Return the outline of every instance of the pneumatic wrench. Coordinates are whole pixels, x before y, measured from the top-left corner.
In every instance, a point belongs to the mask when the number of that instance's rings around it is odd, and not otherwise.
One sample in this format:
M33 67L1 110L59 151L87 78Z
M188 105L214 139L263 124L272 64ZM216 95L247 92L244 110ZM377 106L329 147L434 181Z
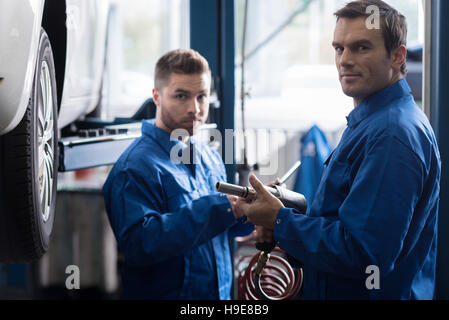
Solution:
M279 186L285 182L298 168L300 164L299 160L280 180L278 183L272 186L264 186L267 191L268 191L282 202L285 207L297 209L301 213L305 213L307 209L307 202L304 195L289 190ZM260 278L262 271L270 257L270 253L276 246L278 242L274 241L270 243L256 243L257 250L261 251L254 274L254 282L258 292L264 298L268 300L272 299L263 291L260 282ZM220 192L240 197L254 202L257 198L257 192L252 188L239 186L222 182L218 182L216 185L216 190Z

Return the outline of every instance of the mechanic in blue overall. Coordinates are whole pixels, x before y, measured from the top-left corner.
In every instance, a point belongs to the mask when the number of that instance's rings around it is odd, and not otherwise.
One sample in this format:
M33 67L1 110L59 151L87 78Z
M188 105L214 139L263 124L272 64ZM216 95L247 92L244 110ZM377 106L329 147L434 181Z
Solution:
M304 264L304 299L432 299L434 295L437 248L437 230L441 161L435 136L426 116L415 103L406 80L406 46L407 26L405 17L384 2L376 0L350 2L335 14L337 18L333 44L340 81L344 93L353 98L355 108L347 118L347 127L339 144L327 161L320 184L306 214L300 215L292 209L284 208L281 202L266 191L254 174L250 178L250 182L259 194L257 200L251 204L239 199L237 205L257 227L257 242L278 241L279 247ZM373 8L378 8L379 28L369 28L377 16L370 16Z
M243 225L241 218L233 208L236 198L215 192L216 181L226 181L225 167L219 154L193 137L208 118L211 81L211 73L207 60L194 50L176 50L167 53L158 60L155 71L155 86L153 96L157 109L155 119L142 122L142 136L132 143L115 164L103 188L107 213L119 247L125 259L122 274L123 291L125 299L231 299L232 265L229 244L229 234L245 235L241 229L248 229L249 224Z

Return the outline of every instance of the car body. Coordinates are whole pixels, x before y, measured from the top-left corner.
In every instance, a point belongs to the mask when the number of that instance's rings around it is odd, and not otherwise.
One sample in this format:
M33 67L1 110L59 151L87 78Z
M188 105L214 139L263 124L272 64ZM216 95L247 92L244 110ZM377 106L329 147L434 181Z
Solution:
M110 2L105 0L0 0L0 227L0 262L32 261L41 257L48 249L55 213L58 167L60 153L58 146L61 129L101 107L102 85L106 59L106 47Z
M70 123L94 110L100 100L103 70L104 66L108 19L109 1L101 0L20 0L16 1L6 0L0 0L0 131L0 135L6 134L15 128L22 119L31 94L41 25L49 35L52 44L56 67L57 79L59 111L58 118L58 127L62 128ZM65 25L53 23L54 15L65 16ZM52 40L56 38L54 46Z

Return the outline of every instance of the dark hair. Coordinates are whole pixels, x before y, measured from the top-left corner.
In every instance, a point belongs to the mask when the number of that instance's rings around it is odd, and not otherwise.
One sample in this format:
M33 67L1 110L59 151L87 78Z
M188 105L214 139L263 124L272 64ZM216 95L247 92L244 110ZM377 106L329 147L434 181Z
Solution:
M337 17L337 21L341 18L347 18L352 19L362 17L368 17L372 14L365 9L370 6L375 6L379 9L379 13L381 18L381 26L387 52L390 55L392 51L402 45L407 46L407 23L406 18L395 9L383 1L379 0L359 0L345 4L347 5L333 14ZM405 75L407 71L405 62L401 67L401 73Z
M194 74L211 73L209 65L206 59L196 51L191 49L177 49L164 54L158 61L155 68L155 78L154 80L156 88L161 89L167 82L172 73L181 74Z

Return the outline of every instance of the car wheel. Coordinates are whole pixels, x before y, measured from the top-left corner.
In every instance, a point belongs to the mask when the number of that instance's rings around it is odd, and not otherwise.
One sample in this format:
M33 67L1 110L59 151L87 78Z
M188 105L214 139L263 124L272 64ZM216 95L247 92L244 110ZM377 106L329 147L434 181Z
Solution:
M54 62L50 42L46 33L41 29L37 60L32 91L28 106L24 116L20 123L12 132L0 137L0 262L21 262L30 261L40 258L48 249L54 219L57 179L57 140L58 136L57 121L57 99Z

